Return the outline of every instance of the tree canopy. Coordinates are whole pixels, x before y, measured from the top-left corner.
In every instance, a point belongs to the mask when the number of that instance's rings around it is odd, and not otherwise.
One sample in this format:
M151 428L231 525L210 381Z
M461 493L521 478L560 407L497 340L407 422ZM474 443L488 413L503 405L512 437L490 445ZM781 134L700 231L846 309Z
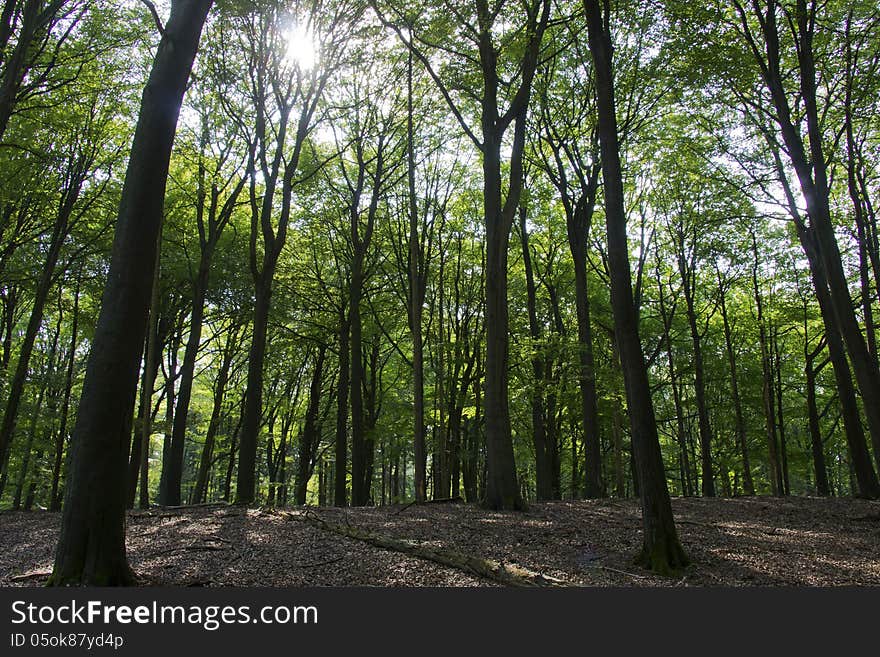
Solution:
M161 3L8 0L0 24L0 508L65 510L62 544L83 531L115 533L118 551L124 507L226 501L244 504L358 506L457 498L511 511L536 500L638 496L645 516L644 564L662 573L688 562L678 545L668 496L802 495L880 497L880 399L876 315L880 310L880 246L876 213L880 188L880 14L875 3L802 0L718 0L699 6L686 2L446 0L428 6L393 0L177 0ZM55 566L58 581L125 583L124 566L81 572L87 554L69 555Z

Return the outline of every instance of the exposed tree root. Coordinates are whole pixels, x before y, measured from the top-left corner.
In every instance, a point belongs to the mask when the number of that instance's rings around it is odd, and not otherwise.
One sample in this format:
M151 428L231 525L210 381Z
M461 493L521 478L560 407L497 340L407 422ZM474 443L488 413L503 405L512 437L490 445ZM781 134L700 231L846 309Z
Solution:
M364 542L377 547L402 553L414 557L427 560L497 582L507 586L522 587L568 587L577 585L567 581L535 572L514 564L507 564L443 549L425 546L417 543L375 534L347 525L340 525L327 522L310 510L303 513L283 512L287 519L310 523L323 530Z

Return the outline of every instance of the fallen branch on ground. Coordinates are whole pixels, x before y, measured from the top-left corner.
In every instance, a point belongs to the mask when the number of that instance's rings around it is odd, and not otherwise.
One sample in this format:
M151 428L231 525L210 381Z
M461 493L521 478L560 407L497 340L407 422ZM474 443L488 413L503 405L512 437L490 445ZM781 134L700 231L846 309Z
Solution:
M38 571L32 571L11 577L9 579L14 582L25 581L30 579L47 578L52 574L52 570L42 570Z
M461 503L465 500L459 496L454 497L435 499L420 501L413 501L406 504L401 508L393 513L394 515L398 515L415 505L450 503Z
M522 587L568 587L577 585L567 581L530 570L520 566L463 554L448 550L425 546L417 543L371 533L352 526L344 526L327 522L308 509L305 513L296 513L284 512L288 519L312 524L320 529L367 543L373 546L402 553L414 557L427 560L450 567L509 586Z

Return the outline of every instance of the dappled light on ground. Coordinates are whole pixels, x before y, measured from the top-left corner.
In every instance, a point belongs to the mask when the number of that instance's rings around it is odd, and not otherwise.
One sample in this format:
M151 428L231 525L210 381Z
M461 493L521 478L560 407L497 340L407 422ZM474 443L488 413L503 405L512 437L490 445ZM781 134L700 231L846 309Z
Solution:
M880 503L862 499L755 498L719 499L673 499L680 538L694 565L672 578L660 578L632 564L640 544L641 522L637 500L609 500L532 503L527 513L499 513L464 504L434 504L352 509L321 508L274 510L218 506L132 512L127 523L129 560L144 585L201 586L481 586L497 584L476 574L328 531L313 522L295 522L308 518L421 547L503 563L573 585L604 586L880 585ZM51 569L59 519L57 513L0 513L0 586L41 586Z

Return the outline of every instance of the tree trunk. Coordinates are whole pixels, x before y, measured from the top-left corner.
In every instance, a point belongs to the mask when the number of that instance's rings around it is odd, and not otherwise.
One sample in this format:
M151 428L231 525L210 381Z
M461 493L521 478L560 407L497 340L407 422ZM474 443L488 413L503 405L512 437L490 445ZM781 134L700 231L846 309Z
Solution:
M351 466L352 472L351 489L351 506L366 506L369 490L364 490L364 476L366 463L363 395L364 373L362 354L362 326L360 308L363 280L363 259L356 254L352 262L349 306L350 336L350 393L351 415Z
M533 77L537 66L541 42L549 20L550 4L547 0L526 7L528 14L527 41L523 46L520 68L521 79L509 108L503 116L499 115L498 94L501 83L497 66L497 52L493 42L492 25L495 19L486 1L480 0L477 4L479 23L478 45L483 78L481 114L483 185L483 205L486 234L486 280L485 299L486 352L485 375L486 486L485 505L491 509L523 510L526 506L518 484L510 421L508 390L509 345L508 338L507 262L510 230L520 200L523 178L523 153L525 145L527 111ZM504 133L512 122L514 126L506 197L502 202L501 151Z
M208 478L213 460L213 455L217 434L219 429L226 389L232 362L238 342L238 326L234 326L227 329L227 337L223 352L221 363L214 386L212 412L204 442L195 484L192 492L191 503L198 504L206 501Z
M720 270L718 270L720 303L725 341L725 346L731 378L731 394L734 407L734 419L738 445L742 459L743 473L743 487L745 495L751 496L755 494L754 485L751 471L742 403L739 391L739 383L735 349L733 345L732 332L727 311L724 287Z
M695 400L698 414L701 461L701 473L702 493L703 497L715 497L715 491L712 452L712 435L705 393L705 375L702 348L702 337L698 329L694 295L696 286L694 261L685 262L683 238L679 245L678 262L686 305L686 315L691 336L694 371L694 380Z
M345 507L347 503L347 472L348 402L349 380L350 369L349 364L349 334L350 322L343 305L339 312L339 376L337 384L337 405L334 485L334 506Z
M533 378L531 394L531 407L533 442L535 453L536 496L539 501L552 499L550 462L548 456L547 438L545 428L543 388L544 382L544 361L540 352L541 346L541 331L538 324L536 305L536 289L532 267L529 240L526 224L526 207L521 203L519 214L519 230L526 281L527 297L527 307L530 333L532 341L531 354L531 361Z
M257 484L256 473L256 453L262 413L263 385L263 368L265 356L272 288L270 283L275 268L264 269L257 283L252 338L248 359L247 386L239 446L239 458L236 487L236 504L248 505L255 501Z
M423 308L426 287L425 283L424 260L420 246L418 231L418 216L415 177L415 142L413 120L413 55L410 49L408 55L407 82L407 157L409 229L408 256L409 272L409 311L408 315L412 345L413 383L414 406L413 411L414 485L416 501L421 502L426 500L426 467L427 461L425 439L425 420L423 333L422 325L423 317Z
M765 421L769 468L768 477L770 481L772 494L776 496L783 494L783 487L779 460L776 430L775 405L773 395L773 375L766 328L763 311L763 303L758 280L758 250L755 234L751 233L751 238L754 259L752 269L752 278L753 290L757 313L756 319L758 324L762 367L762 398Z
M133 508L137 489L139 473L144 473L141 477L141 508L149 507L148 473L150 439L152 431L151 413L154 384L159 368L162 355L159 341L161 332L159 290L160 258L162 234L162 227L160 226L152 286L148 322L148 330L140 395L139 411L133 435L128 475L127 508Z
M643 516L643 545L639 560L645 566L658 573L667 574L686 565L688 560L679 542L674 522L660 447L646 366L639 338L638 321L633 295L626 230L626 220L613 83L612 44L598 0L585 0L589 48L593 58L596 76L598 120L605 198L609 269L611 281L611 302L625 385Z
M180 505L185 439L188 413L194 378L196 361L200 344L205 300L211 255L203 250L196 279L194 286L189 333L182 363L172 430L171 457L168 473L168 494L167 505Z
M805 369L807 400L808 420L811 442L811 449L816 480L816 491L819 496L830 496L830 491L824 449L820 426L820 420L816 402L816 380L817 368L813 367L817 352L811 353L805 348Z
M0 425L0 470L6 469L9 452L15 433L19 408L28 376L30 361L43 319L44 309L53 283L55 271L63 243L70 229L70 218L83 181L80 181L76 188L65 190L63 203L54 224L48 250L41 267L31 312L24 336L19 347L19 358L10 384L2 421Z
M829 355L835 378L851 463L860 496L875 499L880 498L880 484L873 466L868 448L849 364L846 357L845 348L832 313L831 304L823 267L817 256L811 231L801 224L798 224L798 237L808 257L813 285L823 320ZM875 457L880 463L880 453L875 448Z
M774 327L771 336L772 341L775 375L775 396L777 409L776 416L778 423L778 427L780 458L781 479L783 495L788 496L790 493L790 489L787 454L784 414L783 401L783 393L781 373L782 361L780 356L778 336L778 328Z
M772 99L785 149L799 182L809 215L816 253L826 279L831 310L844 344L864 401L864 411L875 452L880 453L880 371L877 360L871 356L854 312L854 307L834 230L829 201L829 180L823 144L822 122L817 102L817 90L813 43L816 6L807 6L806 0L796 0L796 23L791 24L798 37L798 77L800 97L803 104L808 141L804 140L793 121L784 83L780 59L776 2L771 5L761 23L766 45L767 62L763 75Z
M508 392L508 334L507 259L510 226L502 219L500 169L500 142L487 139L483 155L484 191L484 211L486 224L486 351L485 396L487 478L485 503L489 509L523 509L525 504L521 497L517 480L510 422Z
M681 396L681 389L676 367L671 333L674 310L674 303L672 309L667 309L665 300L664 287L658 270L657 274L659 293L659 305L664 328L664 341L666 345L668 369L673 398L676 420L676 434L679 450L679 467L682 492L683 496L692 496L694 492L685 424L684 411Z
M61 507L61 497L59 493L65 444L67 437L68 418L73 384L73 377L76 360L76 350L78 338L79 314L79 304L82 274L82 268L77 273L76 285L74 293L74 304L72 312L71 337L64 386L64 393L61 410L61 414L55 446L52 480L49 507L49 511L59 511Z
M313 471L318 448L321 436L321 420L319 415L324 367L327 346L323 344L319 346L310 384L308 401L303 430L301 434L299 448L295 481L295 505L306 505L307 487Z
M124 585L133 583L133 575L127 562L124 538L125 510L125 478L131 416L137 387L138 366L143 348L158 233L163 214L164 192L179 109L211 0L174 1L143 97L123 190L110 265L72 439L72 455L55 563L49 585Z
M230 447L226 473L224 480L224 489L223 500L227 502L231 499L232 495L231 493L232 479L236 461L236 456L238 449L238 439L241 428L243 416L243 412L240 411L236 425L230 440Z
M175 385L177 370L178 347L182 337L179 332L180 326L173 330L167 350L169 358L165 381L165 412L164 431L162 449L162 467L160 476L159 497L159 505L170 506L169 473L171 467L172 433L175 393Z
M578 330L579 362L579 385L584 437L585 465L585 494L587 498L595 498L601 496L601 447L599 439L598 407L593 346L591 312L587 279L586 257L588 229L591 220L574 216L567 221L567 234L575 272L575 298ZM591 198L586 208L576 207L575 213L592 215L594 202Z
M28 473L37 427L37 422L41 415L42 407L50 379L54 373L56 352L61 328L60 324L61 318L59 313L59 321L53 335L53 339L46 362L47 368L40 385L35 407L32 412L29 424L23 460L18 473L12 509L16 510L20 508Z

